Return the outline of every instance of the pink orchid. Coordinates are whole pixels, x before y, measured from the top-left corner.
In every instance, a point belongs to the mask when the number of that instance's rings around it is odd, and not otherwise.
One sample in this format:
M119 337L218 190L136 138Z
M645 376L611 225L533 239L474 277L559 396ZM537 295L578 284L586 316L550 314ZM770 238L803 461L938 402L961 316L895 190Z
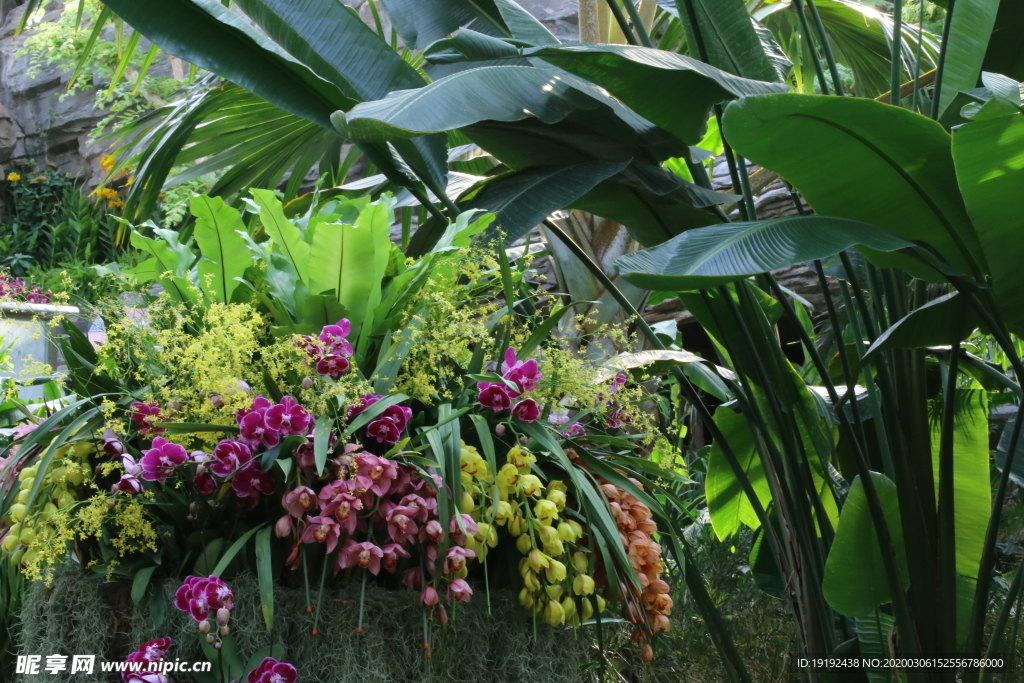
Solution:
M317 506L317 497L315 492L307 486L300 486L286 493L282 499L282 505L291 515L297 519L301 519L305 513Z
M195 476L192 483L199 493L203 495L212 495L217 489L217 483L211 474L204 472Z
M143 489L142 485L135 476L128 474L123 474L117 485L119 491L128 495L133 495L142 491Z
M347 535L352 535L357 529L359 525L358 511L363 510L363 503L358 497L345 493L336 495L327 505L322 508L322 516L333 516L338 522Z
M413 520L417 512L415 508L404 506L395 506L387 512L385 518L389 535L394 542L401 544L405 544L415 537L419 529Z
M358 403L351 404L346 411L345 420L350 421L359 414L369 407L383 398L383 395L371 394L364 394L358 401Z
M463 579L455 579L448 583L448 592L450 596L454 596L455 600L461 602L469 602L473 594L472 590L468 583Z
M448 549L444 566L444 570L446 574L452 572L459 572L465 565L466 560L476 556L476 553L472 550L457 546L454 546Z
M420 603L425 606L432 606L437 605L439 598L435 588L431 586L425 586L420 597Z
M350 540L345 545L339 555L339 568L343 569L355 566L359 566L370 571L374 575L379 574L384 551L369 541L360 543Z
M301 538L303 543L307 543L318 542L327 544L327 553L333 552L340 539L342 528L333 517L327 516L314 516L308 518L309 525L305 529Z
M188 454L182 446L168 442L162 437L156 437L151 444L152 448L143 452L143 457L140 462L141 470L141 477L149 481L157 481L164 482L174 470L188 460Z
M464 513L457 516L453 516L450 521L449 528L450 535L456 544L462 546L466 544L467 535L474 535L480 531L476 523L469 514ZM465 529L465 535L459 527L459 517L462 521L462 525Z
M422 574L419 568L410 567L403 573L402 582L403 585L412 590L420 590L422 582Z
M382 547L383 557L383 566L388 572L393 574L396 570L397 566L397 560L400 558L410 558L409 552L399 544L391 543Z
M379 496L384 496L390 491L392 483L397 478L397 469L395 463L384 458L368 454L363 454L355 458L358 475L368 478L372 483L369 490Z

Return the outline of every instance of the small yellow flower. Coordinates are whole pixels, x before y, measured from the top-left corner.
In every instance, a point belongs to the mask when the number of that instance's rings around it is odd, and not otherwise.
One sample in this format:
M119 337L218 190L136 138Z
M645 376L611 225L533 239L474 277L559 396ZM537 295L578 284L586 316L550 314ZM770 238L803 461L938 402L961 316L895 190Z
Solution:
M15 182L21 180L21 175L15 172L12 172L7 175L7 181L11 182Z
M120 200L115 199L108 202L108 206L111 208L118 208L123 207L124 203Z
M105 172L110 173L114 166L117 158L113 155L103 155L100 160L100 166Z

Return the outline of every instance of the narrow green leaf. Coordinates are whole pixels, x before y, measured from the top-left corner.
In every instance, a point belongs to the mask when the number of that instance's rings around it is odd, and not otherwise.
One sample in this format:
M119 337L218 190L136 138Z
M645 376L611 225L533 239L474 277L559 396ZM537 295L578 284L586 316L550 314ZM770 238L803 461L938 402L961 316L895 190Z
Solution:
M882 228L858 221L821 216L790 216L763 221L732 223L690 230L652 248L624 255L616 261L621 276L631 284L653 290L685 291L709 288L798 263L825 258L845 249L859 245L886 252L912 247L911 243Z
M131 593L131 597L134 604L138 605L143 598L149 585L150 580L157 567L154 565L142 569L137 572L133 580Z
M266 527L257 532L255 548L258 579L262 613L268 632L272 632L274 615L274 586L271 544L271 537L272 527Z
M318 476L322 476L326 465L330 434L334 425L334 419L326 416L317 417L314 427L313 436L313 443L314 457Z
M214 568L211 574L215 576L220 576L227 568L236 555L245 545L248 540L265 525L261 524L246 532L232 544L220 559Z

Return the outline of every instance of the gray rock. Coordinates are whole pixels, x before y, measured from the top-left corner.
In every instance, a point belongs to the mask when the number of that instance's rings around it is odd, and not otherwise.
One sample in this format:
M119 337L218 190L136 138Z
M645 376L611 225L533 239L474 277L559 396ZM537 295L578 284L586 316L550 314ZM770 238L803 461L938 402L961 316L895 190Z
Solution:
M13 118L8 110L2 105L0 105L0 164L10 159L17 145L18 139L20 135L20 130L17 123Z

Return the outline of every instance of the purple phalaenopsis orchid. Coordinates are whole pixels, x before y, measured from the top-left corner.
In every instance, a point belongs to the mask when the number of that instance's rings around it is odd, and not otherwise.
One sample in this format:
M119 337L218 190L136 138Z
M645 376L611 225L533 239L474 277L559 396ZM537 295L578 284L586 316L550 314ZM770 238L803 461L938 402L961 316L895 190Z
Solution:
M162 412L160 408L153 404L136 402L131 405L131 419L139 428L139 433L143 436L148 436L157 435L163 433L166 429L154 426Z
M164 482L174 470L188 460L188 454L182 446L168 442L162 437L157 437L153 440L151 449L143 451L143 456L139 464L141 468L141 477L146 480Z
M231 481L232 488L238 498L246 498L258 496L259 494L268 495L275 492L271 478L265 473L261 469L258 461L252 461L237 471Z
M512 409L511 414L523 422L529 423L538 419L540 415L540 409L536 401L531 398L519 401Z
M228 476L249 463L253 458L252 448L246 443L239 440L221 440L214 449L209 468L215 475L223 478Z
M261 662L259 666L248 674L247 679L247 683L295 683L298 677L297 670L290 664L278 661L271 657L267 657Z
M198 623L206 620L210 614L222 608L233 609L234 592L219 578L212 575L208 577L199 577L191 576L187 577L181 587L176 591L174 604L179 609L188 613Z
M168 678L161 673L148 671L148 664L162 659L172 644L172 638L165 637L143 643L138 649L126 658L125 663L139 663L138 669L133 671L128 670L121 672L122 683L168 683Z
M279 403L267 409L264 418L266 425L284 435L305 435L309 430L312 423L312 418L307 410L300 405L290 396L284 396Z
M495 411L503 411L511 408L513 398L511 389L507 386L503 384L480 382L477 385L480 390L478 397L478 401L482 406Z
M536 382L541 378L542 374L539 369L539 363L533 359L525 361L517 360L515 350L511 347L506 350L503 362L501 366L502 376L506 379L515 383L519 388L521 393L535 390Z

